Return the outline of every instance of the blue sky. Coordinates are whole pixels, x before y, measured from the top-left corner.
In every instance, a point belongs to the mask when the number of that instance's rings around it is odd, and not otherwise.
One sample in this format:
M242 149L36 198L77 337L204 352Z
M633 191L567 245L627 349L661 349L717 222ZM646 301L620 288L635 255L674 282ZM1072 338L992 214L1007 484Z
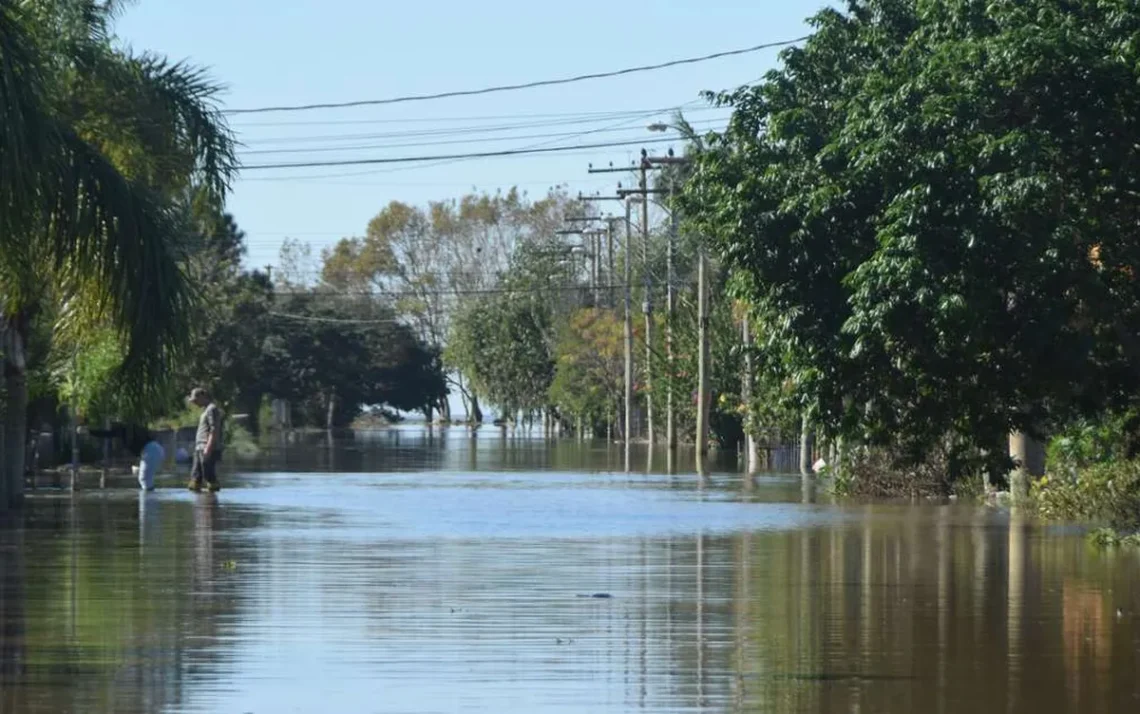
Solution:
M224 103L231 108L378 98L518 83L655 63L798 37L808 32L803 20L823 6L822 0L707 0L616 3L587 0L563 4L496 0L492 2L392 2L351 0L143 0L126 12L117 27L121 40L137 50L150 50L205 66L228 87ZM644 128L654 119L639 113L691 103L689 117L699 126L714 126L724 114L695 103L701 90L731 88L760 77L775 62L776 50L623 77L483 96L363 108L233 116L232 123L247 152L288 150L292 153L242 153L245 164L321 159L328 160L486 151L526 146L658 139ZM460 195L474 188L493 190L517 185L535 196L562 182L574 191L612 190L616 176L588 176L587 164L628 163L638 146L561 154L461 161L439 166L394 166L248 171L235 184L229 208L248 235L250 265L274 264L285 236L310 242L315 250L345 236L362 234L369 219L392 199L418 203ZM298 152L303 149L378 145L384 148ZM532 125L484 133L471 133L471 127ZM614 117L571 115L626 112Z

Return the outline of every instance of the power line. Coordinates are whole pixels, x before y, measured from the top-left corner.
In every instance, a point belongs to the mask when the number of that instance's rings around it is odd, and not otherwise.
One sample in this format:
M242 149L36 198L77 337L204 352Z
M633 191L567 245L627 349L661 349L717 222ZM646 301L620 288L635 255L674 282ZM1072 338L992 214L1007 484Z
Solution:
M642 129L638 126L622 126L618 127L608 126L573 134L563 132L491 137L465 138L426 142L411 142L338 146L323 146L304 148L264 149L249 150L241 152L243 156L273 154L318 153L344 151L361 151L394 148L429 147L462 144L490 143L516 140L556 138L562 139L591 134L626 132ZM714 125L720 125L722 121L715 119L692 123L703 128L710 128Z
M420 170L463 162L466 158L457 158L434 161L407 166L399 166L390 168L332 174L284 177L268 177L245 179L251 181L314 180L324 180L328 178L356 177L369 175L388 174L413 170ZM584 131L564 138L575 138L602 130L625 126L655 115L661 112L649 112L638 117L609 125L599 128ZM560 139L552 139L517 147L521 150L537 149L557 143ZM702 103L704 99L695 99L675 107L673 111L680 111L695 104ZM587 155L591 152L585 152L567 153L563 156Z
M512 156L628 146L640 146L651 144L674 142L685 138L681 136L674 136L665 138L620 142L608 142L567 146L562 146L442 155L413 156L331 161L326 161L247 165L240 167L242 171L277 169L304 168L425 162L441 160L445 161Z
M647 113L665 113L673 108L655 109L621 110L588 112L538 113L497 115L457 116L448 116L405 118L388 118L349 120L322 120L267 122L251 122L241 124L242 128L253 127L323 126L397 124L405 123L414 124L442 123L464 121L486 121L532 119L560 120L567 119L589 119L602 120L624 116Z
M535 294L567 291L571 292L593 290L589 285L550 285L539 287L458 288L443 290L383 290L328 288L318 287L289 287L283 288L275 286L274 295L297 296L337 296L363 298L390 298L397 299L405 297L423 298L428 297L459 297L501 294ZM602 290L625 288L624 284L599 285Z
M243 142L243 146L250 146L268 144L278 144L369 140L378 139L436 137L464 136L508 132L521 129L526 129L593 124L613 119L630 119L654 117L687 106L682 106L636 113L622 113L607 117L538 122L518 122L503 124L491 124L425 129L408 129L399 131L289 136L282 136L263 138L252 138ZM719 107L702 107L692 112L726 111Z
M272 311L268 311L267 314L277 317L306 321L339 324L402 324L399 319L392 318L379 320L367 319L345 318L336 318L305 315Z
M656 64L639 66L612 71L577 75L569 77L516 84L486 87L478 89L453 91L430 94L410 95L370 100L362 100L334 103L319 103L299 105L284 105L224 110L226 114L233 115L278 112L290 112L384 105L478 95L566 84L658 70L678 66L699 63L731 56L736 56L793 44L806 40L807 35L795 39L768 43L694 57L674 60Z

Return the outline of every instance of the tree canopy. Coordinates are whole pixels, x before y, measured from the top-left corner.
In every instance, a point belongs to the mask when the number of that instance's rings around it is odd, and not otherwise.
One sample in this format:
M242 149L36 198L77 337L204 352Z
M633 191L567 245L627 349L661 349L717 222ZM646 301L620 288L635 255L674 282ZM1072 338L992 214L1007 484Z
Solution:
M916 458L948 436L981 448L994 447L1013 429L1040 435L1078 415L1134 402L1140 374L1140 294L1135 280L1140 244L1135 238L1140 198L1136 168L1140 143L1140 9L1126 0L994 0L859 0L813 17L814 33L804 46L783 52L783 65L756 85L719 95L715 101L734 109L729 128L709 140L685 189L684 206L695 228L713 237L734 275L733 292L750 305L762 337L757 350L766 380L794 385L786 397L829 434L902 445Z

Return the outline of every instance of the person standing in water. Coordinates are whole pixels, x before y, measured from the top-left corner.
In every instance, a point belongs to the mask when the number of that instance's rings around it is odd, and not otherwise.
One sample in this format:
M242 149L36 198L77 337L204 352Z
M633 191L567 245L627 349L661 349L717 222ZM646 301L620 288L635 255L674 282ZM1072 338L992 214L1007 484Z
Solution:
M89 434L98 438L118 438L129 452L139 458L138 471L138 480L140 487L147 491L154 491L154 480L158 470L165 458L165 451L147 428L134 424L115 423L110 429L102 430L97 429L89 430Z
M222 422L223 418L221 410L213 401L207 390L200 388L194 388L187 400L202 409L196 434L191 476L188 488L193 491L201 491L204 487L211 492L221 490L217 479L216 468L221 456L223 440Z

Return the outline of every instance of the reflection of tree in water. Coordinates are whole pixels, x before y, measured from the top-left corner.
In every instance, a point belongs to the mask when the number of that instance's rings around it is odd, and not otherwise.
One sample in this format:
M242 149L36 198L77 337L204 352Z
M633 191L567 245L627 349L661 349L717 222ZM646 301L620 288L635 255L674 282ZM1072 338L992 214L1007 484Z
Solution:
M1080 706L1083 695L1088 696L1086 689L1101 689L1109 685L1099 677L1107 672L1112 653L1112 631L1104 596L1100 591L1067 577L1062 587L1063 599L1062 607L1065 667L1068 677L1068 684L1072 706Z
M651 639L664 636L671 645L676 705L726 707L734 711L991 711L994 707L1015 712L1132 711L1140 688L1133 676L1140 662L1135 646L1140 634L1132 617L1115 617L1115 606L1134 607L1140 583L1134 564L1108 566L1078 538L1047 538L1034 530L1010 539L1000 524L964 523L950 510L917 509L902 518L871 513L857 526L764 532L705 538L698 549L696 539L676 539L668 544L671 576L657 580L665 589L656 612L647 613ZM988 547L978 548L978 538L988 539Z
M0 620L3 624L3 656L0 666L4 711L33 713L78 711L153 712L178 704L197 677L214 677L232 656L219 642L229 633L242 600L235 577L220 565L232 559L255 565L256 554L214 537L215 529L253 526L257 514L227 511L207 496L192 503L159 500L107 499L47 500L31 503L25 518L23 548L0 548L3 588L0 592ZM15 641L21 644L24 669L13 671ZM24 560L24 578L12 558ZM13 639L8 634L23 631L23 638ZM5 544L14 536L4 533Z
M0 516L0 711L7 712L18 711L13 683L17 682L24 676L26 655L25 640L25 562L23 546L23 531L10 522L10 516Z

